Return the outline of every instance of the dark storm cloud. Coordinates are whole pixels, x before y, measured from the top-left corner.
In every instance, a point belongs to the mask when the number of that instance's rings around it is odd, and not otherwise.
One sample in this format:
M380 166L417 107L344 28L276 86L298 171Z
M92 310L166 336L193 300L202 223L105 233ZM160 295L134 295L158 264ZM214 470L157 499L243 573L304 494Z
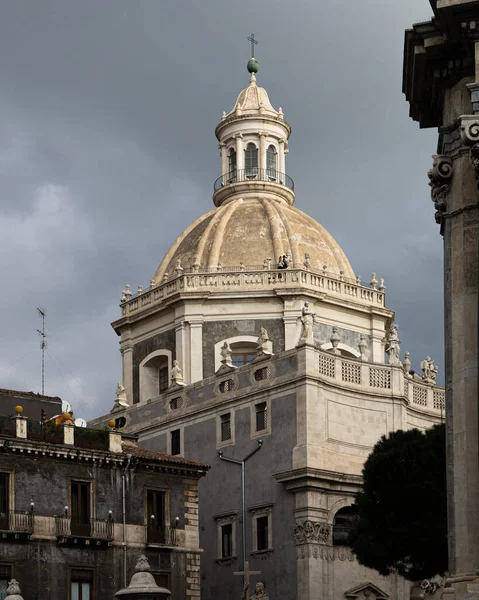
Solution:
M428 14L428 1L406 0L399 2L336 0L289 2L277 0L230 2L222 0L184 1L81 0L16 0L0 6L0 54L3 58L0 88L0 218L3 327L0 342L0 387L40 390L40 373L37 304L47 309L47 393L62 395L88 418L111 408L121 368L116 337L108 323L119 316L118 303L124 283L147 285L169 245L188 224L212 207L210 191L221 166L213 130L224 110L230 110L239 91L247 85L248 36L253 30L260 41L256 54L261 64L257 82L267 88L273 105L282 107L293 129L286 169L296 182L297 206L321 222L339 241L363 281L369 281L372 270L386 280L388 306L395 310L404 350L410 350L415 368L426 354L434 356L442 369L442 247L429 198L426 175L436 143L434 131L421 131L408 117L408 107L400 90L404 29Z

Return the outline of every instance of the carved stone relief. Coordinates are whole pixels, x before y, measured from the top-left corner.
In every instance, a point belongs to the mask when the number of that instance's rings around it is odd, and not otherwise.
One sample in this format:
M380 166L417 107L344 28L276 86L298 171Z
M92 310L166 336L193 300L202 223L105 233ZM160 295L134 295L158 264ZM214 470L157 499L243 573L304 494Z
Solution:
M470 147L469 156L471 164L475 172L476 183L479 191L479 120L473 116L461 117L461 123L460 127L461 131L461 138L464 145Z
M355 560L353 552L350 548L339 546L329 546L317 544L301 544L296 546L296 553L297 559L311 558L334 561L336 560L353 562Z
M443 155L433 155L433 167L428 171L429 183L431 190L431 198L434 204L436 210L435 219L439 225L442 221L442 215L447 211L447 203L450 192L450 179L452 175L452 159Z
M296 544L313 543L325 544L329 543L331 536L331 525L325 522L317 522L309 520L305 520L303 523L296 523L293 529L293 533Z

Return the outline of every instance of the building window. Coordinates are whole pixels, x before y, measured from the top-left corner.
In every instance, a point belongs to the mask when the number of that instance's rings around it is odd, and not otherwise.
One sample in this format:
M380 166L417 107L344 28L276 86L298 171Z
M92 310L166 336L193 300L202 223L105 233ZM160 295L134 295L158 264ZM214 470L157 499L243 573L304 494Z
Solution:
M256 529L257 533L256 538L256 549L259 551L266 550L269 548L268 531L268 523L269 519L268 516L264 516L256 518Z
M171 454L173 455L177 455L181 454L181 433L179 429L171 431Z
M271 368L272 367L268 366L256 370L254 373L254 377L255 381L262 381L270 378L271 376Z
M272 550L272 504L250 508L249 510L252 515L253 535L253 554L257 552L264 552Z
M232 414L228 413L220 416L220 421L221 433L220 437L221 441L226 441L231 440L231 415Z
M167 390L169 386L168 369L167 363L166 365L161 366L159 369L159 394L160 394Z
M238 367L242 366L253 361L255 357L255 354L250 352L232 352L231 356L232 364L233 366Z
M71 574L71 582L70 586L71 590L70 596L70 600L92 600L93 596L92 594L93 590L93 572L89 570L72 569Z
M0 473L0 530L7 531L9 528L9 506L10 484L10 473Z
M166 522L166 492L155 490L147 490L147 539L148 543L157 543L161 544L165 543L166 535L165 520Z
M247 178L255 178L258 173L258 150L254 143L249 143L246 148L245 155L245 173Z
M355 505L342 508L336 512L333 522L333 545L349 546L349 535L354 519L358 513Z
M267 174L268 178L272 179L276 179L277 165L277 155L275 147L272 145L270 145L267 150L267 154L266 158L267 162Z
M70 490L71 494L70 514L71 518L71 534L74 536L89 537L90 533L91 503L91 486L90 482L78 481L72 481Z
M234 180L236 177L237 162L236 159L236 151L232 149L231 149L228 156L228 168L229 166L228 180Z
M221 547L221 557L224 558L233 557L233 527L232 523L221 525L221 541L222 539Z
M235 384L233 379L229 379L224 381L223 381L219 384L218 388L220 393L225 393L234 390Z
M5 600L7 593L8 582L12 579L12 565L0 565L0 600Z
M256 416L256 431L258 432L263 431L267 429L267 405L265 401L255 406Z
M237 512L233 513L223 514L214 517L217 523L218 541L218 560L233 559L236 555L236 520Z

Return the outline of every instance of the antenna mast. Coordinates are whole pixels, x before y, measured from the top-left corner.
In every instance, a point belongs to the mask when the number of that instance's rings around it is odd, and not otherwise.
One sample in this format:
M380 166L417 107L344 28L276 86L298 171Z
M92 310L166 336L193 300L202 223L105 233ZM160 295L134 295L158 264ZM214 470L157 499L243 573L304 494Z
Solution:
M44 395L44 378L45 374L44 363L44 357L46 345L45 337L46 339L45 328L45 312L37 306L37 310L42 319L42 330L37 329L37 331L41 337L41 341L42 361L42 395Z

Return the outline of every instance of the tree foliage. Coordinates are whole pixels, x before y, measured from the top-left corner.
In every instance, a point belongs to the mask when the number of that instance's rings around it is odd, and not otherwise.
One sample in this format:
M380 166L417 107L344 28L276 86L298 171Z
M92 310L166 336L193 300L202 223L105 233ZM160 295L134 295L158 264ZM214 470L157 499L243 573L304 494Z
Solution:
M405 431L397 431L382 437L366 460L363 470L364 486L357 499L358 516L354 522L350 537L351 546L361 564L377 570L384 576L395 571L411 580L423 579L446 572L448 561L447 548L446 468L445 445L445 425L437 425L423 432L416 429Z

